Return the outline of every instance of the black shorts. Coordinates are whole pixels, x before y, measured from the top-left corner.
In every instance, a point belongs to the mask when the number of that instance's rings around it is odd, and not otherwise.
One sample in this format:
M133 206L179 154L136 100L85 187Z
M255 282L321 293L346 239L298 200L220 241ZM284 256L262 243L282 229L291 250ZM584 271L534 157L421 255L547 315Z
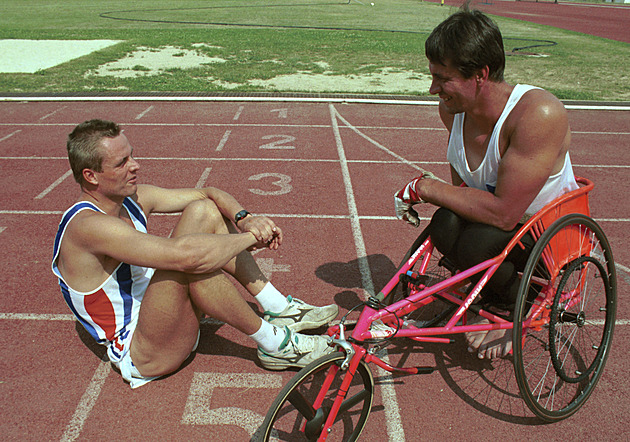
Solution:
M448 209L439 208L434 214L428 228L434 246L445 256L454 263L457 269L464 270L499 255L522 226L522 224L517 225L515 229L507 231L485 224L467 221ZM513 305L516 301L520 281L518 277L518 272L523 270L535 242L528 233L522 240L525 250L520 247L515 247L496 271L485 287L482 296L486 299L508 306ZM481 273L472 278L475 283L480 279Z

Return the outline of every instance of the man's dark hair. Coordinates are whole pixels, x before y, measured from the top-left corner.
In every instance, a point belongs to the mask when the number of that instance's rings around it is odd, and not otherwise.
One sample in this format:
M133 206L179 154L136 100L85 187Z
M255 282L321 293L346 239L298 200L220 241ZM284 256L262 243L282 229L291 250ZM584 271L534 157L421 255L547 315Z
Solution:
M448 62L460 72L464 78L471 78L477 71L485 66L489 66L489 78L493 81L502 81L505 67L505 54L502 36L498 27L491 19L481 12L476 10L469 10L466 3L461 10L450 16L435 28L425 42L425 53L430 62L444 65Z
M83 182L82 173L84 169L90 169L98 172L102 172L102 165L103 157L99 149L102 138L114 138L121 134L120 127L115 123L103 120L93 119L80 124L69 134L67 144L68 157L75 181L80 184Z

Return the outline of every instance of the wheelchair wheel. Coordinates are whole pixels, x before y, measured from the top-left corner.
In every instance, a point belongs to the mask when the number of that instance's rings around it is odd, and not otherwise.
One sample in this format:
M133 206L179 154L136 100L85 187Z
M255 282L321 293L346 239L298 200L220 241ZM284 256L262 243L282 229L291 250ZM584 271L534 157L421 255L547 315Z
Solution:
M405 298L414 290L424 287L429 287L450 277L455 273L454 266L435 248L431 246L429 251L416 258L410 271L418 273L417 282L401 280L391 294L385 299L388 305ZM435 295L427 303L405 317L412 321L417 328L423 328L435 326L448 317L454 312L457 306L446 301ZM398 266L398 270L407 262L429 237L428 228L425 228L411 246ZM430 254L428 264L425 270L421 270L420 266L426 253Z
M550 422L561 420L575 413L587 400L601 376L608 355L613 334L616 311L616 274L612 253L607 238L595 221L585 215L573 214L561 218L544 231L534 247L523 273L514 317L513 346L515 374L521 395L528 406L538 417ZM575 249L568 258L557 249ZM559 267L558 271L550 271L554 266Z
M342 381L350 373L341 371L340 367L346 356L344 352L334 352L315 361L300 370L278 395L269 410L261 428L262 441L304 441L317 440L322 430L333 402L339 391ZM374 393L374 379L366 363L361 361L353 378L327 440L336 441L355 441L362 432L371 409ZM319 395L323 395L321 406L316 409L313 405Z

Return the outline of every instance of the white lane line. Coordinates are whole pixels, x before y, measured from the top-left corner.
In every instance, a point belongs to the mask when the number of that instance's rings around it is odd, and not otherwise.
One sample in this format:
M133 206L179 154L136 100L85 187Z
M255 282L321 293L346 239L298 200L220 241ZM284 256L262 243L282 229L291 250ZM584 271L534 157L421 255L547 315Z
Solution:
M25 321L32 320L39 321L37 320L50 321L77 321L74 315L70 313L66 314L49 314L27 313L0 313L0 320L4 319L7 320L20 320ZM218 325L223 324L223 322L212 318L204 318L199 322L202 324Z
M86 102L146 101L159 102L163 101L170 102L284 102L311 103L340 103L387 104L433 106L439 105L439 100L409 100L372 98L332 97L285 97L243 96L156 96L152 97L146 96L141 97L127 96L113 96L101 97L97 96L69 97L43 96L39 97L25 96L0 96L0 101L39 102L59 102L70 101L75 102L79 101ZM565 104L566 109L581 110L596 110L629 111L630 106L624 105L600 104L585 105L579 104Z
M0 137L0 142L2 142L12 137L20 132L21 132L21 130L17 130L13 132L1 138Z
M337 121L339 115L333 105L329 103L329 108L335 140L347 198L353 235L364 291L369 295L374 295L374 287L361 228L346 157ZM389 437L389 441L404 442L405 438L403 426L392 375L381 367L377 367L378 376L386 380L380 386ZM389 363L387 350L383 348L381 356L383 360Z
M357 134L365 139L383 151L387 153L395 158L401 162L417 170L423 171L423 169L417 166L412 162L401 156L393 152L387 148L363 133L356 128L351 124L336 111L336 117L340 119L344 124L344 125L352 130Z
M255 162L286 162L297 163L301 162L312 163L321 163L338 162L338 159L319 159L297 158L269 158L239 157L235 158L217 157L139 157L133 157L137 160L148 161L222 161L227 162L232 161ZM402 162L417 170L422 170L421 165L448 165L447 161L412 161L399 157L403 160L346 160L350 164L399 164ZM67 157L63 156L53 157L46 157L40 156L36 157L0 156L0 160L16 160L33 161L52 160L67 161ZM630 169L630 165L590 164L573 164L573 168L623 169ZM375 143L379 148L388 149L366 136L362 135L371 142ZM393 153L391 155L397 157L397 154ZM354 127L354 129L360 129L360 127Z
M239 106L237 111L233 118L234 122L235 121L239 119L241 114L244 109L244 106L240 105L242 106Z
M298 162L317 163L338 162L338 159L281 158L239 157L234 158L218 157L139 157L133 157L137 160L148 161L223 161L227 162L232 161L257 162L289 162L294 163ZM402 160L346 160L350 164L399 164L403 162L418 170L422 170L421 165L448 165L447 161L423 161L419 160L415 161L407 160L402 157ZM67 156L49 157L40 156L36 157L30 156L26 157L20 156L0 156L0 160L16 160L33 161L52 160L67 161ZM630 169L630 165L590 164L573 164L573 168L625 169ZM375 143L379 148L388 149L368 137L362 135L369 141ZM391 155L397 157L397 154L393 153ZM354 129L360 129L360 127L354 127Z
M419 171L424 173L426 171L414 163L415 162L410 161L387 148L363 133L356 128L346 120L337 112L337 116L346 126L365 139L377 147L384 152L392 156L401 162ZM438 180L444 182L441 178L437 177Z
M54 182L47 188L42 192L33 199L41 199L43 198L58 186L67 178L72 174L72 173L71 169L63 175Z
M223 150L224 147L228 140L231 133L231 130L226 130L217 147L216 146L216 151L218 152Z
M297 214L275 213L260 213L260 215L277 218L297 218L320 219L349 219L351 215L321 214ZM61 215L64 211L26 210L0 210L0 214L9 215ZM370 220L393 221L401 222L394 216L380 215L358 215L358 220ZM606 222L625 223L630 222L630 218L613 218L615 219L592 218L597 222ZM180 213L155 213L151 216L180 216ZM429 221L430 217L420 217L420 221Z
M0 319L17 320L34 320L57 321L74 321L75 319L74 314L47 314L25 313L0 313Z
M106 380L111 370L109 360L100 362L88 386L78 404L73 415L62 436L61 441L66 442L73 441L78 438L85 423L100 394L102 387Z
M329 128L329 125L317 124L267 123L167 123L127 122L125 123L118 123L122 126L129 127L223 127L228 126L232 127L255 128ZM442 127L416 127L412 126L406 127L394 126L373 126L357 125L356 128L361 129L375 129L397 131L423 131L440 132L447 130ZM30 127L59 127L74 126L76 123L8 123L0 122L0 127L9 126ZM630 135L630 132L624 131L572 131L572 134L587 134L605 136L605 135L624 136Z
M331 103L329 107L332 124L343 180L351 222L351 226L358 258L358 262L362 278L363 286L368 295L374 295L374 287L372 281L371 273L367 259L367 255L359 221L358 211L354 195L347 161L337 121L337 117L338 113Z
M204 170L195 186L197 189L205 187L205 184L207 180L212 169L213 168L209 167Z
M64 109L68 107L69 106L62 106L62 107L50 113L39 118L40 121L42 121L54 115Z
M36 321L42 320L43 321L77 321L73 314L48 314L26 313L0 313L0 320L18 320L27 321L31 320ZM213 325L224 324L222 322L212 318L205 318L201 320L201 324L208 324ZM615 323L616 325L625 326L630 325L630 319L616 319ZM593 323L597 325L602 325L601 321Z
M15 215L59 215L63 214L63 211L43 211L21 210L0 210L0 214Z
M136 115L135 120L139 120L142 118L148 113L155 108L154 107L152 104L151 106L150 106L142 112L140 114Z
M583 134L604 135L630 135L630 132L610 132L590 131L576 131L572 130L570 134Z

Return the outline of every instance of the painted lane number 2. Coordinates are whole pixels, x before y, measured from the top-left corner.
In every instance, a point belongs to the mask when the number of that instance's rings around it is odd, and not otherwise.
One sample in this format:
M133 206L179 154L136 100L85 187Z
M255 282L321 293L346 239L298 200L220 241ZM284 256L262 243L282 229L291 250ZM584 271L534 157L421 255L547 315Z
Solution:
M270 142L259 146L259 149L282 150L288 150L295 149L295 146L288 144L293 142L297 139L293 136L289 135L266 135L261 138L264 140L274 140Z

